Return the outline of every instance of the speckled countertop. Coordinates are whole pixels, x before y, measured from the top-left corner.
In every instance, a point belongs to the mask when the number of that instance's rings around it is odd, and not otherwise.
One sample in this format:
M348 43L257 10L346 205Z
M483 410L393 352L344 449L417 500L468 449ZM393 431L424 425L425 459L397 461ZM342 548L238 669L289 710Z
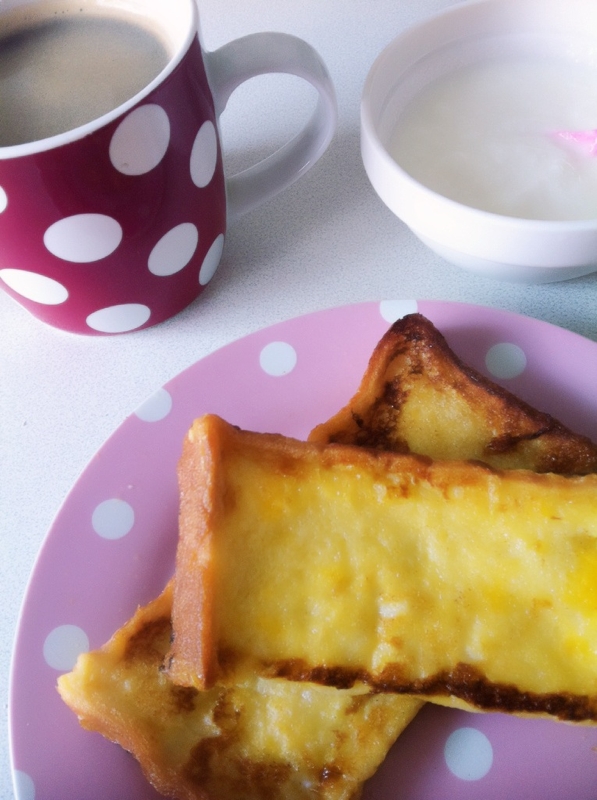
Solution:
M74 336L44 327L5 295L0 295L0 587L0 693L6 718L10 656L20 607L37 552L65 496L97 449L133 409L186 367L225 344L265 326L312 311L359 301L395 298L443 299L490 306L542 319L597 340L597 275L558 284L531 286L502 283L461 271L432 254L381 203L367 181L359 156L359 100L366 73L379 51L399 30L430 13L451 5L451 0L376 0L319 0L239 3L232 0L201 0L203 38L209 50L244 34L265 30L283 30L308 40L323 56L335 81L339 106L339 131L329 150L313 170L281 196L240 219L229 232L221 265L209 288L198 301L170 322L141 332L103 338ZM295 78L278 76L257 79L236 91L221 122L229 172L283 143L305 117L313 95ZM0 799L12 797L6 720L0 727Z

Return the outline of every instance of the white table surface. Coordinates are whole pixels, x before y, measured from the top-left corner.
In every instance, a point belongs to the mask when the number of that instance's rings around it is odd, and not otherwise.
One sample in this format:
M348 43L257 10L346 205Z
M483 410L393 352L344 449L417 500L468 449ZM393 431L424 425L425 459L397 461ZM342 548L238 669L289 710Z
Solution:
M365 76L376 55L398 31L429 14L454 4L449 0L254 0L201 0L203 38L209 51L236 37L263 30L283 30L308 40L323 56L335 82L339 106L339 131L328 152L309 174L282 195L241 219L229 232L221 267L201 298L178 317L158 327L114 337L78 337L54 330L35 320L3 293L0 297L0 687L2 713L6 719L10 658L21 602L39 548L63 500L94 453L124 419L163 384L197 360L236 338L284 319L336 305L367 300L409 298L462 301L505 309L545 320L597 340L597 275L564 283L536 286L506 284L461 271L432 254L386 209L368 184L359 156L359 101ZM228 171L233 171L281 145L306 117L314 95L296 78L277 76L254 79L235 93L222 120ZM0 726L0 799L12 797L6 720Z

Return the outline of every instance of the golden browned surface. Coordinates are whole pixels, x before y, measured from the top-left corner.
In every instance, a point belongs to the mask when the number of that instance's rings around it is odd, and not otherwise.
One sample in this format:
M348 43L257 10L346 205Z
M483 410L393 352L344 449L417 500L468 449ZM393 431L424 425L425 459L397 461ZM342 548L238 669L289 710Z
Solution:
M597 719L597 475L569 477L519 470L499 471L474 462L441 461L350 446L306 443L280 436L242 431L211 415L196 420L185 443L180 470L183 489L173 608L174 639L169 672L174 681L203 687L236 680L254 672L347 687L363 681L376 690L433 696L452 694L478 708L554 713L563 719ZM202 605L197 604L197 582L202 583ZM195 636L199 623L209 635Z
M377 344L356 395L330 420L317 427L310 436L311 441L348 443L385 450L423 454L436 459L477 459L499 468L529 469L538 472L581 474L597 471L597 446L585 437L575 434L549 415L538 411L467 366L451 351L441 333L421 314L412 314L396 322Z
M362 785L382 761L391 743L413 716L416 704L403 703L398 712L391 708L395 697L381 694L372 698L361 691L341 692L327 687L252 676L233 686L216 686L208 692L173 685L160 670L171 639L171 592L170 585L160 597L141 609L99 650L81 656L74 671L59 678L59 690L66 703L76 712L83 726L117 742L135 755L148 779L163 794L184 800L304 800L315 797L324 800L356 800Z
M419 314L411 314L395 322L376 346L356 394L335 416L313 429L309 439L316 442L338 442L404 453L421 453L435 459L444 458L476 459L497 467L569 474L583 474L597 471L597 446L586 437L576 434L549 415L534 408L465 364L451 349L443 336L428 319ZM403 703L412 703L412 697L394 699L396 710ZM504 686L501 693L503 708L507 706L508 690ZM477 691L484 689L479 682Z

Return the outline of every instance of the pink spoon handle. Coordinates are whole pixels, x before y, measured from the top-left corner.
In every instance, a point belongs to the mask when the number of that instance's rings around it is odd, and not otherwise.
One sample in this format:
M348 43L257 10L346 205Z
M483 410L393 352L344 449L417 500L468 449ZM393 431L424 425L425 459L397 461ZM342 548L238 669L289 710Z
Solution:
M597 129L593 130L577 131L556 131L555 136L563 140L572 142L576 144L581 145L583 150L586 151L588 155L597 156Z

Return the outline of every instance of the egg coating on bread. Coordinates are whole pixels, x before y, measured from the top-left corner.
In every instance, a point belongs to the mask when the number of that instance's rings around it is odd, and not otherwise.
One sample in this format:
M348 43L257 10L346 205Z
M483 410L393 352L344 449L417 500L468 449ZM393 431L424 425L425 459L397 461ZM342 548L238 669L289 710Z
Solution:
M501 471L473 462L439 461L342 445L317 445L274 435L242 431L211 414L196 421L187 437L180 466L182 493L180 531L173 609L174 639L168 670L174 682L205 687L253 672L346 687L365 681L372 689L427 696L452 694L479 708L551 713L563 718L597 720L597 604L590 573L597 560L597 475L569 477L518 470Z
M589 439L570 430L552 416L536 409L463 362L449 346L445 338L430 320L419 314L410 314L393 324L376 346L355 395L332 418L316 427L309 436L310 441L352 444L388 451L426 455L434 459L476 459L500 469L529 469L535 472L555 472L561 474L584 474L597 471L597 446Z
M59 693L78 716L82 726L120 744L135 755L149 781L164 795L182 800L262 800L266 798L340 800L356 800L363 783L384 759L388 748L419 707L418 701L401 698L400 708L394 708L396 698L390 695L369 696L364 688L345 693L327 687L252 676L232 686L217 686L205 692L172 684L161 668L171 639L171 585L158 598L142 608L100 649L80 656L75 669L58 680Z

